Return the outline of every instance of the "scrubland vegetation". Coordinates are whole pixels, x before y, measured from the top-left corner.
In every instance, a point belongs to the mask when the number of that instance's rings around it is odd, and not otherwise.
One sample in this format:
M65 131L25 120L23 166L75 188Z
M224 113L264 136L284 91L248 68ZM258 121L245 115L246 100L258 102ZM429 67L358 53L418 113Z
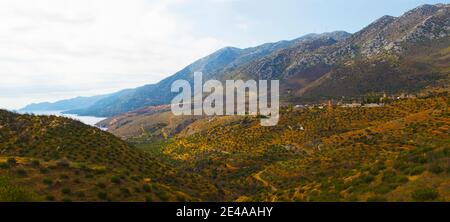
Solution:
M347 108L335 106L321 108L297 109L291 106L282 109L280 123L273 127L261 127L258 117L216 117L199 119L187 124L171 137L151 137L165 128L151 128L152 132L137 135L125 142L110 134L70 119L16 114L2 111L0 129L0 201L7 201L450 201L449 95L445 90L414 98L393 101L382 107L367 108L363 107Z

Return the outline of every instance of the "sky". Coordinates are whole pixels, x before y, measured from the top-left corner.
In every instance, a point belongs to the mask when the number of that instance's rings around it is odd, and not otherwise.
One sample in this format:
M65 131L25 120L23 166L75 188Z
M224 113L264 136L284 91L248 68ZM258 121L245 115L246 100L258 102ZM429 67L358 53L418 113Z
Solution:
M156 82L175 73L196 60L226 46L233 46L242 48L254 46L268 42L293 39L309 33L318 33L342 30L354 33L383 15L398 16L411 9L423 4L449 3L449 0L295 0L86 0L15 0L0 2L0 108L17 109L32 102L55 101L80 96L87 96L110 93L127 88L132 88Z

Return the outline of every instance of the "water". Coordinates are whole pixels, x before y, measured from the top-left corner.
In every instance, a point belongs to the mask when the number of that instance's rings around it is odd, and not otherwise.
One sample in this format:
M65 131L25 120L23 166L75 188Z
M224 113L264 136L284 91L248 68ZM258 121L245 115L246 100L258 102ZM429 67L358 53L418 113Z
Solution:
M88 125L95 126L95 124L101 121L107 119L102 117L84 116L80 116L73 114L65 114L61 113L64 111L28 111L24 113L31 113L37 115L53 115L58 116L65 117L81 121L83 123Z

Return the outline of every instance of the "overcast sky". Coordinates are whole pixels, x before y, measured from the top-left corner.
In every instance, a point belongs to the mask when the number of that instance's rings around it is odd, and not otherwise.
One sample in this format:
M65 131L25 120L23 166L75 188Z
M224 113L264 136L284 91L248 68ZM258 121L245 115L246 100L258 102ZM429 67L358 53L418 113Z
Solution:
M31 102L54 101L67 98L100 94L156 82L174 73L197 59L207 55L224 46L248 47L284 39L292 39L308 33L341 30L355 32L374 20L386 14L397 16L408 10L425 3L449 3L448 0L435 1L411 0L376 0L370 1L354 0L168 0L3 0L0 3L0 108L17 109Z

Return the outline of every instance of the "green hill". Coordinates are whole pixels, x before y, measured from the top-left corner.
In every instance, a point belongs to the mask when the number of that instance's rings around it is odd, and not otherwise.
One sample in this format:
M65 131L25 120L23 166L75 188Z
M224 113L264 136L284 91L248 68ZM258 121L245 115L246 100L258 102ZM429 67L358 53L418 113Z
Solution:
M0 109L0 174L2 178L1 200L14 200L16 189L10 187L25 187L27 191L34 195L25 195L33 200L45 199L62 201L66 200L89 201L113 200L130 201L158 200L162 201L173 200L194 200L200 197L206 198L198 193L199 187L208 187L207 181L196 185L193 181L202 181L194 175L187 175L154 159L149 155L129 145L111 134L71 119L53 116L20 115L6 111ZM184 187L182 191L175 187L187 182L192 183L192 187ZM17 188L17 198L21 201L22 188ZM192 196L184 192L191 192Z
M140 133L128 139L129 144L108 133L70 119L52 116L20 115L0 110L0 201L265 201L449 201L450 165L449 134L450 124L448 87L419 95L415 98L388 101L384 106L370 108L366 107L342 107L338 105L300 109L290 106L282 108L280 123L273 127L261 127L258 117L220 117L193 119L188 122L173 119L174 124L182 122L181 127L170 125L148 128L145 134ZM150 109L150 118L158 122L158 117L168 111ZM119 135L121 127L133 125L134 116L125 126L118 124L115 132ZM161 137L163 131L178 128L170 134ZM124 117L119 122L128 120Z
M215 185L219 191L219 199L227 201L415 201L450 200L449 186L450 170L448 163L450 156L448 131L450 127L448 91L419 96L421 98L405 99L391 102L381 107L367 108L363 107L347 108L337 106L321 108L301 109L287 107L282 111L280 123L273 127L261 127L258 118L242 117L220 117L199 119L188 125L181 131L170 139L157 143L147 140L151 132L130 139L140 148L163 160L168 164L185 171L195 172ZM423 191L425 196L436 193L435 197L420 197ZM157 131L162 129L151 129Z

